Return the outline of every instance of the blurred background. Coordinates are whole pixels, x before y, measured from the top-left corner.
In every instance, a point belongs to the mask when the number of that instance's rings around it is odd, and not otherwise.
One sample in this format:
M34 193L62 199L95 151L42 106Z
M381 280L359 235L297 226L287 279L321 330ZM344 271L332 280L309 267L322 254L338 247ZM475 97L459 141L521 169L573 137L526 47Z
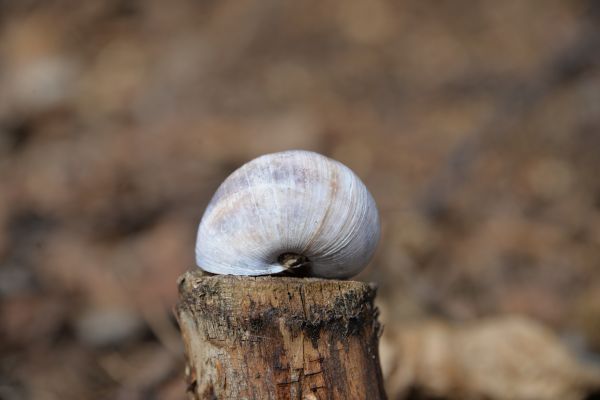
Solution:
M312 149L346 163L365 181L377 201L383 221L383 237L372 265L356 279L377 281L384 331L380 351L390 399L598 399L600 350L600 3L592 0L429 1L358 0L286 2L271 0L223 1L9 1L0 1L0 399L184 399L182 346L172 312L176 299L176 278L194 264L193 252L197 223L219 183L238 166L260 154L287 149Z

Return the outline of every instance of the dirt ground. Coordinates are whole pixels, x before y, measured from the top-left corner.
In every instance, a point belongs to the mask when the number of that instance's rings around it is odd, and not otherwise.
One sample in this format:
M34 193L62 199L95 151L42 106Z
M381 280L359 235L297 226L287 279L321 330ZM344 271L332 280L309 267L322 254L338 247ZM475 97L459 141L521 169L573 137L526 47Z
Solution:
M182 347L173 314L177 276L194 265L193 249L197 226L204 209L220 182L237 167L259 154L295 148L317 151L346 163L364 180L376 199L383 222L381 242L371 266L356 279L378 282L383 322L388 326L384 358L401 348L402 326L433 320L459 328L495 317L516 315L538 325L589 371L600 363L600 3L593 0L411 1L371 0L285 2L273 0L223 1L5 1L0 1L0 399L184 399ZM389 398L416 398L415 383L396 385L390 371ZM444 389L435 394L445 399L457 395ZM524 399L551 398L535 391ZM401 355L387 362L402 369ZM478 364L476 357L465 362L465 370Z

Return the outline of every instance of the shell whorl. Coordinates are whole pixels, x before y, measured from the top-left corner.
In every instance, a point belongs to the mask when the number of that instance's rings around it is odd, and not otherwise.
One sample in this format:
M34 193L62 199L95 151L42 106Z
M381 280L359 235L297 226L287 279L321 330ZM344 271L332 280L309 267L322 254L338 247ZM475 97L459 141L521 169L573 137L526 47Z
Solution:
M304 264L307 275L328 278L346 278L354 275L366 266L373 254L379 238L379 219L375 202L364 184L349 168L338 162L316 153L296 150L264 155L249 162L232 173L220 186L207 207L199 227L196 246L196 260L199 267L211 273L238 275L264 275L278 273L298 264Z

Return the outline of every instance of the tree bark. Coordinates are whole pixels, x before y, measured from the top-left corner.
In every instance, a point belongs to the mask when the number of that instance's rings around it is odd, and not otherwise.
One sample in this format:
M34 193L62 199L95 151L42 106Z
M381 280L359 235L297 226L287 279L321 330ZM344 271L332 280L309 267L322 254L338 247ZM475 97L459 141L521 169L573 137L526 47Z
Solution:
M377 320L377 310L373 304L375 288L363 282L327 280L311 278L207 276L195 271L184 274L179 281L180 300L176 311L186 349L188 393L190 399L284 399L297 400L336 399L385 399L378 353L380 326Z

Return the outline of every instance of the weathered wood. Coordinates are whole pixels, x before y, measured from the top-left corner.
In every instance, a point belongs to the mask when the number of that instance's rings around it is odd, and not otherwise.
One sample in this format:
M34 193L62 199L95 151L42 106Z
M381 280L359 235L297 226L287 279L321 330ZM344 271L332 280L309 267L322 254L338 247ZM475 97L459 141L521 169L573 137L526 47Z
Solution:
M312 278L205 276L198 272L187 272L179 281L180 301L176 310L186 349L187 360L186 375L190 399L288 399L292 400L341 399L385 399L378 353L380 327L377 321L377 311L373 304L375 289L364 282L325 280Z

